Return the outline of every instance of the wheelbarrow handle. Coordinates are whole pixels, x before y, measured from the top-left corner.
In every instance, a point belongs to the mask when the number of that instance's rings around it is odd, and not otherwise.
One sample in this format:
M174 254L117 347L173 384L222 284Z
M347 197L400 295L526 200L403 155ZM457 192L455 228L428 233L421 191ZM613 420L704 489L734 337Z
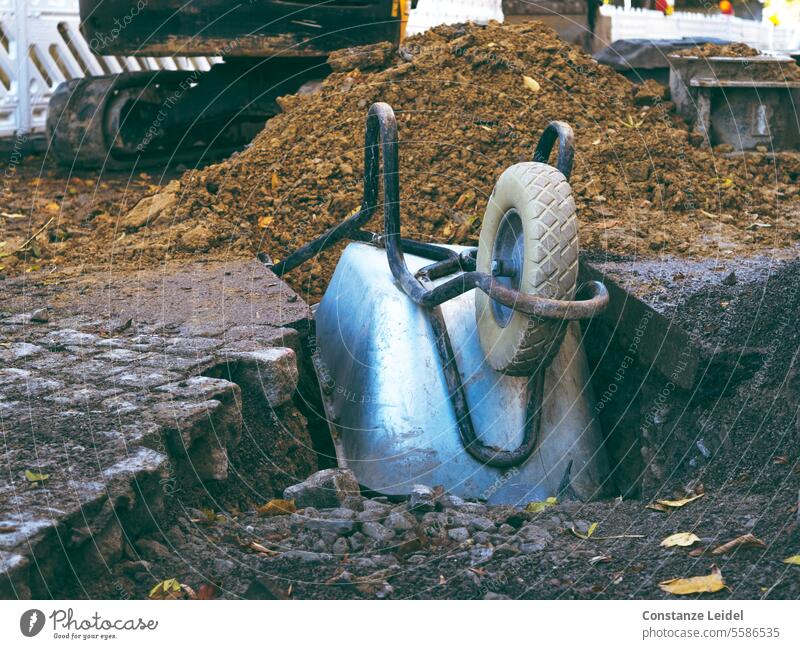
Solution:
M551 121L544 130L536 146L533 157L534 162L548 163L555 141L558 140L558 149L555 167L569 180L573 166L575 149L574 144L574 133L570 125L561 121Z
M279 277L289 272L318 254L345 239L369 240L358 230L373 217L377 205L380 171L381 149L383 149L384 167L384 194L394 196L394 200L399 204L399 196L397 142L397 127L395 117L390 105L380 102L372 105L367 115L364 154L364 188L361 206L358 211L307 244L303 246L272 267L272 271Z

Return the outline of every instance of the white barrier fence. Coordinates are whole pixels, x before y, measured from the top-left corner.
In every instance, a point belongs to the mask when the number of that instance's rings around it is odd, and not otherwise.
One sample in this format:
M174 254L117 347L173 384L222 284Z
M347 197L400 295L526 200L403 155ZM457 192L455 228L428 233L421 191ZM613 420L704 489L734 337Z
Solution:
M679 12L666 16L660 11L641 9L627 9L606 5L600 8L601 14L610 18L611 30L611 41L633 38L646 39L666 39L688 37L714 37L735 42L742 42L759 49L789 52L800 49L800 29L785 27L776 27L769 23L742 19L732 16Z
M13 136L18 133L44 133L49 98L59 83L65 80L90 75L100 75L128 71L164 69L207 70L216 59L179 57L173 58L95 56L79 31L79 13L78 0L0 0L0 138ZM434 25L472 20L483 23L491 19L502 20L501 0L420 0L417 9L411 12L408 29L410 33L419 33Z

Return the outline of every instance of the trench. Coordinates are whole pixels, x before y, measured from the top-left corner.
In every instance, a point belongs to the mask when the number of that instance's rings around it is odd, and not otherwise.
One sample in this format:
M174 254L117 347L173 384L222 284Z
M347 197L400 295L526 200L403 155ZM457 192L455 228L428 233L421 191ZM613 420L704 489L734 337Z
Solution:
M583 342L588 359L596 415L600 423L611 472L606 497L645 501L702 484L706 489L721 490L747 481L749 491L767 493L778 487L768 478L756 480L780 449L800 447L800 425L797 415L800 375L797 366L800 332L793 324L800 309L800 261L794 260L765 275L749 277L742 270L735 286L717 280L686 291L680 296L681 308L671 314L626 290L598 264L583 264L582 279L603 278L611 291L612 305L604 315L582 324ZM178 497L161 504L159 485L144 482L134 500L113 503L121 528L99 510L93 517L110 522L82 535L76 522L66 563L55 536L43 545L39 555L60 555L61 568L46 580L30 578L33 597L120 597L116 583L154 583L170 560L153 552L154 546L172 550L177 536L175 521L196 515L197 510L248 511L319 469L334 466L331 444L310 359L309 330L305 327L297 347L300 380L294 397L276 408L267 404L262 387L244 367L219 363L203 371L204 376L227 379L239 387L231 407L241 420L241 440L229 458L229 479L184 486ZM192 539L183 539L183 552L192 547ZM726 304L724 316L719 313L720 302ZM116 576L108 579L109 565Z

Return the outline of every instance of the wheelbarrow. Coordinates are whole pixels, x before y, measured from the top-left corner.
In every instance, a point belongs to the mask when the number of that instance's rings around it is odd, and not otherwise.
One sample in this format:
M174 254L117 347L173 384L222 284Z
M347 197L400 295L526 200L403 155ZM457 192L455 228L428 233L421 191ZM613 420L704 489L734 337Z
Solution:
M599 493L609 473L596 418L578 320L591 318L607 306L609 293L600 282L589 282L577 289L578 249L576 209L568 181L574 154L572 129L564 122L552 122L545 128L531 162L512 165L501 175L488 202L477 248L428 244L401 237L397 125L391 106L378 102L370 107L366 123L364 193L359 211L272 267L278 277L344 239L349 240L315 314L315 337L311 339L312 357L339 464L352 470L363 487L385 495L407 495L415 484L438 485L457 496L499 503L523 504L566 493L585 500ZM383 187L384 230L380 235L362 230L377 208L380 179ZM556 167L546 164L556 140L558 148Z

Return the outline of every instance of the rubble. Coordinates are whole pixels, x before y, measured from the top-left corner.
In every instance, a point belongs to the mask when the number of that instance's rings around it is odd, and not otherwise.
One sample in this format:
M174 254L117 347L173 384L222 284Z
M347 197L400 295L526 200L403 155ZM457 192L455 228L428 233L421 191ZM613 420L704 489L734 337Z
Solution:
M313 474L303 482L286 488L283 493L284 499L294 501L298 508L314 507L318 508L333 507L344 505L354 498L358 498L360 494L359 486L352 472L346 469L326 469Z

